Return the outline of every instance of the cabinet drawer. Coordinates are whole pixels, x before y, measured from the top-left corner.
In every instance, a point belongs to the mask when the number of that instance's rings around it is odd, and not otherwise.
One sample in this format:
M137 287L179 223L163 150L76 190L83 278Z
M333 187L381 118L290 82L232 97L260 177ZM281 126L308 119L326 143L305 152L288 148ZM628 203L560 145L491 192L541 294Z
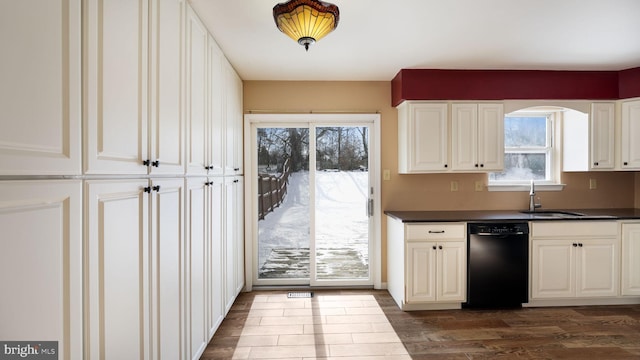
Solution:
M568 237L604 237L617 236L618 232L618 224L614 221L554 221L552 222L533 222L531 229L531 236L537 238L547 237L551 238Z
M455 223L457 224L426 224L406 225L406 240L438 240L445 239L464 240L466 236L465 232L465 224Z

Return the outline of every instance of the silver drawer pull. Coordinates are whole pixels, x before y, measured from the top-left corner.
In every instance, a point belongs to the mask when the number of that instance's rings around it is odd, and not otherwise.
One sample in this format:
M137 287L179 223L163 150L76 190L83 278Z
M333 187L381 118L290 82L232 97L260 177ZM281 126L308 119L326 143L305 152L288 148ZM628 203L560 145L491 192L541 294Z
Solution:
M436 231L430 230L427 232L430 234L441 234L446 232L443 230Z

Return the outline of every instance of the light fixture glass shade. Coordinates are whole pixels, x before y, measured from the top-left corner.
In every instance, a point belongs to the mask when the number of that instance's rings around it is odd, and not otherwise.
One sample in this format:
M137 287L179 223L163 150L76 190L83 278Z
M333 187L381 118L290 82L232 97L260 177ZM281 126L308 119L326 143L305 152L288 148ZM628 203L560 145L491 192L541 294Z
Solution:
M308 50L309 45L325 36L336 28L339 20L339 10L337 6L329 3L315 0L292 0L285 3L277 4L273 9L273 15L278 29L297 42L302 45Z

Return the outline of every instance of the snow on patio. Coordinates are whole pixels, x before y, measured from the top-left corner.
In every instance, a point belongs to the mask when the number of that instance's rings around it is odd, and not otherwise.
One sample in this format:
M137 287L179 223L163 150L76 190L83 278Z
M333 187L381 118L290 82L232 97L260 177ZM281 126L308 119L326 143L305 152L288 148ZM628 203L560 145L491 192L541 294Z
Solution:
M366 214L368 179L368 173L357 171L317 171L316 176L316 229L317 277L327 279L368 278L368 218ZM309 278L309 243L310 225L309 194L309 172L297 172L291 174L287 195L281 205L259 222L259 278Z

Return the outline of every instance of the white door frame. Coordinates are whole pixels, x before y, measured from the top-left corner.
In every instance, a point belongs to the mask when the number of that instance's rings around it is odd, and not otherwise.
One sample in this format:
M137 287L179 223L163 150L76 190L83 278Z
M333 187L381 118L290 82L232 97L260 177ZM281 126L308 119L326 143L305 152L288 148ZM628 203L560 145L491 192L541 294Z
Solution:
M374 289L382 289L381 276L382 265L381 260L381 198L380 191L381 187L380 178L381 171L380 146L380 114L350 114L333 113L329 114L245 114L244 119L244 142L245 196L245 291L251 291L253 287L253 277L256 270L257 262L254 252L258 238L257 219L258 215L257 192L257 174L253 174L257 168L257 155L251 150L256 141L256 132L252 130L252 124L279 127L285 124L298 125L303 123L323 126L365 123L371 124L370 143L374 151L369 153L370 165L369 169L371 182L370 186L374 189L372 197L374 201L373 208L372 226L370 230L371 252L369 259L370 273Z

